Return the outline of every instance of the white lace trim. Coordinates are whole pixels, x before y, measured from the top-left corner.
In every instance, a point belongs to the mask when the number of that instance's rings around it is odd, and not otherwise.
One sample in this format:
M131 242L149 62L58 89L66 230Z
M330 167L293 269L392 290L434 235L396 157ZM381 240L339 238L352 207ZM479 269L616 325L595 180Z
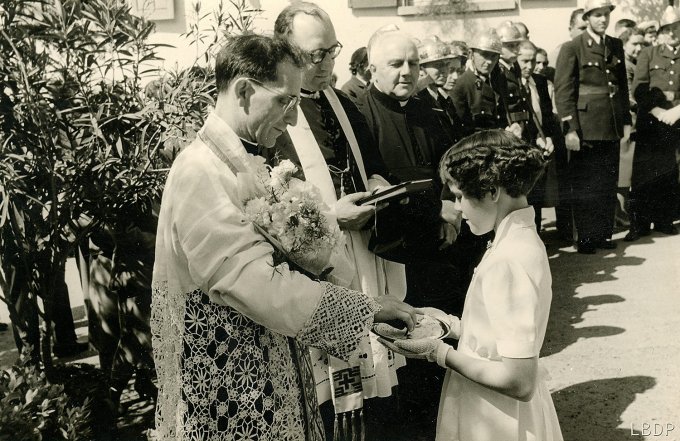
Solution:
M156 410L156 428L153 438L159 440L226 440L257 439L263 441L302 441L307 439L305 432L310 422L306 421L301 386L300 371L292 354L289 339L255 323L232 308L212 303L206 294L197 289L189 293L173 292L166 282L154 283L151 324L154 354L158 374L159 394ZM340 358L349 359L372 322L373 314L381 308L378 303L360 293L324 282L325 292L315 312L298 336L300 343L319 347Z

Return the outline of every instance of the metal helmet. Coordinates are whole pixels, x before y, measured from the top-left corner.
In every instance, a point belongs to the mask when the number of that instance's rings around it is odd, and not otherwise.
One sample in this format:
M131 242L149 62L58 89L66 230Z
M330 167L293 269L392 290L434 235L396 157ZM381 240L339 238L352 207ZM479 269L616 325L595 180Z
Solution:
M610 0L586 0L584 6L582 16L582 20L586 20L587 15L594 10L601 8L609 8L610 11L614 11L615 7Z
M421 65L432 62L451 59L450 47L435 36L431 36L422 40L417 46Z
M454 40L448 44L452 58L467 58L468 56L469 50L468 46L464 41Z
M470 45L470 49L474 49L501 54L502 48L502 43L500 38L494 29L488 29L490 30L483 31L479 33L471 40Z
M659 32L666 26L671 25L680 21L680 9L672 6L667 6L664 12L661 17L659 25Z
M521 33L518 28L513 25L511 21L506 21L496 28L496 31L499 36L502 43L515 43L523 41L524 39Z

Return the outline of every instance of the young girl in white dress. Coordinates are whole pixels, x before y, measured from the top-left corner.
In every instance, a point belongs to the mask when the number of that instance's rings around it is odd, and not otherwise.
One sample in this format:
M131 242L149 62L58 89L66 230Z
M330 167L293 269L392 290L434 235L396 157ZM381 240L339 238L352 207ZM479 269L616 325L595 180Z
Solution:
M552 295L550 270L544 245L536 232L533 209L527 202L527 195L545 167L542 149L527 145L506 131L495 130L476 133L462 140L445 154L440 164L440 175L453 194L473 233L483 234L495 229L495 237L477 268L468 291L461 320L430 308L424 308L426 313L449 321L452 331L450 336L459 338L457 350L437 339L399 340L388 346L408 357L426 358L448 369L442 392L437 425L437 441L561 441L562 437L554 406L545 382L546 373L539 363L539 353L544 339Z

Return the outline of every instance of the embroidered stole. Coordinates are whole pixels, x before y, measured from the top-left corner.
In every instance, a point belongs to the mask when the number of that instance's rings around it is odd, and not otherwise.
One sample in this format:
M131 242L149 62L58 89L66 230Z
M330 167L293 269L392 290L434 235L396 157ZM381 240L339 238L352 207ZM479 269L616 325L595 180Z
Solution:
M347 251L355 267L355 277L350 287L373 297L389 294L393 294L396 298L403 299L406 291L404 265L382 260L368 250L369 231L345 231ZM335 408L336 414L358 411L363 407L363 395L374 396L378 395L377 391L364 388L361 375L361 366L370 372L373 368L373 354L362 354L360 360L347 363L333 357L329 356L328 374L321 378L317 378L317 392L320 404L328 399L329 389L326 382L330 382L330 392ZM337 201L336 191L325 159L303 112L301 110L298 114L298 125L288 128L288 132L295 148L307 181L318 187L325 203L332 208ZM365 187L369 190L369 184L358 143L347 116L332 88L328 88L323 91L335 114L349 144ZM348 427L351 433L355 422L351 420L351 414L336 415L336 439L341 438ZM316 361L325 355L312 347L312 356ZM371 384L368 380L365 385L372 389ZM381 181L385 186L389 183Z

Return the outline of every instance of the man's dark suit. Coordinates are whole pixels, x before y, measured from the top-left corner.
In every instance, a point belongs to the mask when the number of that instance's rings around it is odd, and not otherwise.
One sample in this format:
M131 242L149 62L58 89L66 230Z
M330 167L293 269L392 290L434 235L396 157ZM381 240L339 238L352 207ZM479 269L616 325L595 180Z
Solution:
M581 150L571 152L570 166L574 195L574 217L580 246L589 247L611 237L613 231L620 146L619 142L624 135L624 125L630 125L629 99L622 41L607 35L604 42L597 42L587 30L562 46L557 62L555 84L556 106L566 132L574 130L581 140Z

